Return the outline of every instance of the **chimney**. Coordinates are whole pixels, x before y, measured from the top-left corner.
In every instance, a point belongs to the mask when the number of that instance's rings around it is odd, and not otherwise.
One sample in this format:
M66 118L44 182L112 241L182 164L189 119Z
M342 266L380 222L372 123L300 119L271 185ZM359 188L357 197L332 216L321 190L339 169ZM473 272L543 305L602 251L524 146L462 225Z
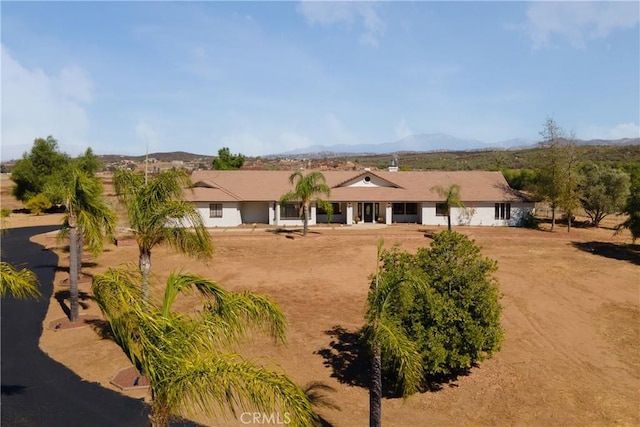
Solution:
M398 160L396 156L394 156L388 169L389 172L397 172L398 170Z

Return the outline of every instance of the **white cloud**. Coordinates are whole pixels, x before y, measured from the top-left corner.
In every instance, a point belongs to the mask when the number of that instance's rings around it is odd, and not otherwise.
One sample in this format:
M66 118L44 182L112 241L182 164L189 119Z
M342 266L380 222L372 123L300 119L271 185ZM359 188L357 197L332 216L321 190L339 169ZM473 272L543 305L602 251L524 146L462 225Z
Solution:
M615 30L631 28L639 24L640 19L639 6L637 2L566 2L532 2L529 6L527 12L527 21L524 26L525 30L532 39L535 48L540 48L549 44L553 35L566 38L573 47L583 48L586 40L606 37Z
M402 139L407 137L413 135L412 131L408 126L405 120L406 119L401 119L399 123L396 126L395 133L396 131L396 136L398 139Z
M93 97L92 81L83 69L75 65L63 68L56 74L50 74L39 68L28 69L19 63L2 44L1 48L2 74L1 78L2 88L2 127L1 134L3 150L3 159L8 157L12 147L23 147L27 144L31 144L35 138L51 135L58 139L60 149L71 155L79 154L87 147L86 136L89 126L89 121L86 109Z
M620 123L611 128L599 127L594 127L587 129L583 138L588 139L604 139L611 140L627 138L640 138L640 125L633 123Z
M377 4L369 2L333 1L301 1L297 8L298 12L303 15L305 19L310 25L314 25L318 24L323 26L342 25L349 29L355 26L361 28L362 32L359 37L359 43L377 47L379 42L379 38L383 36L385 31L386 26L383 20L379 16L376 10Z

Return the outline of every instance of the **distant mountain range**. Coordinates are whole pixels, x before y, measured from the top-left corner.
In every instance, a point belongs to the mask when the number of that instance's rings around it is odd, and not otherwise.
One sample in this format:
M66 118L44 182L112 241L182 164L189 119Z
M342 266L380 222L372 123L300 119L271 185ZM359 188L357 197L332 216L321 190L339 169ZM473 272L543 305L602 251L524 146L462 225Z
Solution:
M489 150L496 149L513 150L534 147L538 142L519 138L511 139L494 143L488 143L474 139L461 139L447 134L436 133L432 134L421 134L408 136L397 141L377 144L335 145L314 145L285 152L262 156L266 158L288 157L293 158L324 158L338 157L347 154L387 154L407 152L464 151ZM178 151L167 153L149 153L149 157L155 158L160 161L169 161L178 160L209 163L215 154L207 155L195 154ZM624 138L615 140L594 139L590 140L576 140L578 145L640 145L640 138ZM0 158L3 163L21 158L23 152L28 152L32 147L28 145L21 146L2 146L0 153ZM137 155L104 154L99 156L102 161L108 162L117 161L125 158L140 161L144 159L145 155Z
M287 156L298 157L304 155L316 155L320 154L326 156L332 154L387 154L399 152L459 151L494 149L520 149L534 146L538 142L525 139L513 139L492 143L488 143L473 139L462 139L446 134L436 133L434 134L425 134L411 135L394 142L376 144L336 145L315 145L293 150L278 154L280 156ZM640 138L626 138L615 140L577 140L578 145L631 145L640 144Z

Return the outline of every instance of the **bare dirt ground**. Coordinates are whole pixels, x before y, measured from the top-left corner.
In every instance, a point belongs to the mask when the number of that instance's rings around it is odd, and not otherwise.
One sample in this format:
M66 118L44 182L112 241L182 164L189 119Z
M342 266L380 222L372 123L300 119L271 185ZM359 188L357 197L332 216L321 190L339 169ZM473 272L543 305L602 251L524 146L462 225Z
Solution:
M554 232L509 228L457 227L481 245L485 255L498 261L497 278L502 292L503 320L506 338L501 351L465 376L443 385L440 390L421 393L406 399L385 399L383 403L383 426L471 425L640 425L640 247L630 245L629 234L614 236L610 227L620 221L613 217L602 229L577 228L568 233L560 226ZM368 390L362 386L356 369L349 369L349 361L357 356L357 346L349 339L362 325L369 275L374 270L377 239L384 237L387 247L397 244L410 251L430 243L424 232L439 230L416 225L397 225L379 228L354 227L312 228L309 237L290 239L262 228L212 230L216 251L210 263L197 262L164 248L153 251L151 268L158 281L165 280L170 271L181 270L201 274L220 282L232 290L249 290L270 296L283 308L289 322L287 346L276 346L261 338L243 348L243 354L283 369L301 385L318 381L335 388L328 396L340 409L320 408L319 413L334 426L363 426L368 424ZM115 389L109 382L119 370L130 365L118 346L99 334L100 321L86 328L63 330L45 329L50 322L65 315L55 295L63 295L68 286L60 283L68 274L59 270L40 348L87 380ZM95 260L84 263L87 274L101 273L108 267L137 261L137 246L110 246ZM39 216L14 214L4 220L3 228L60 222L60 215ZM60 269L68 265L68 252L50 236L37 236L35 240L60 254ZM243 425L239 419L211 419L195 416L195 420L210 426ZM80 287L86 294L83 313L100 315L87 284ZM179 299L176 309L187 310L195 303L191 297ZM144 390L131 390L124 394L148 398Z

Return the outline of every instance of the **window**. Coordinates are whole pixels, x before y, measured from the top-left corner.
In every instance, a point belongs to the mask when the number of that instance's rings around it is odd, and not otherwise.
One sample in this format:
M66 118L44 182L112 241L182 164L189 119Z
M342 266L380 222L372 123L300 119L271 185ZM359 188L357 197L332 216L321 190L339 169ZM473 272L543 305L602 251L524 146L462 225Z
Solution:
M340 215L342 214L341 207L342 207L341 203L331 203L333 212L333 215ZM317 214L320 215L325 215L326 211L319 206L317 208Z
M297 219L300 218L300 204L292 203L286 203L282 205L281 206L281 218L287 218L291 219L293 218Z
M495 219L498 220L510 220L511 216L511 208L510 203L495 203Z
M209 206L209 217L212 218L222 218L223 214L223 205L220 203L211 203Z
M436 216L447 216L448 212L446 203L436 203Z
M416 215L417 213L417 203L393 203L393 214L396 215Z

